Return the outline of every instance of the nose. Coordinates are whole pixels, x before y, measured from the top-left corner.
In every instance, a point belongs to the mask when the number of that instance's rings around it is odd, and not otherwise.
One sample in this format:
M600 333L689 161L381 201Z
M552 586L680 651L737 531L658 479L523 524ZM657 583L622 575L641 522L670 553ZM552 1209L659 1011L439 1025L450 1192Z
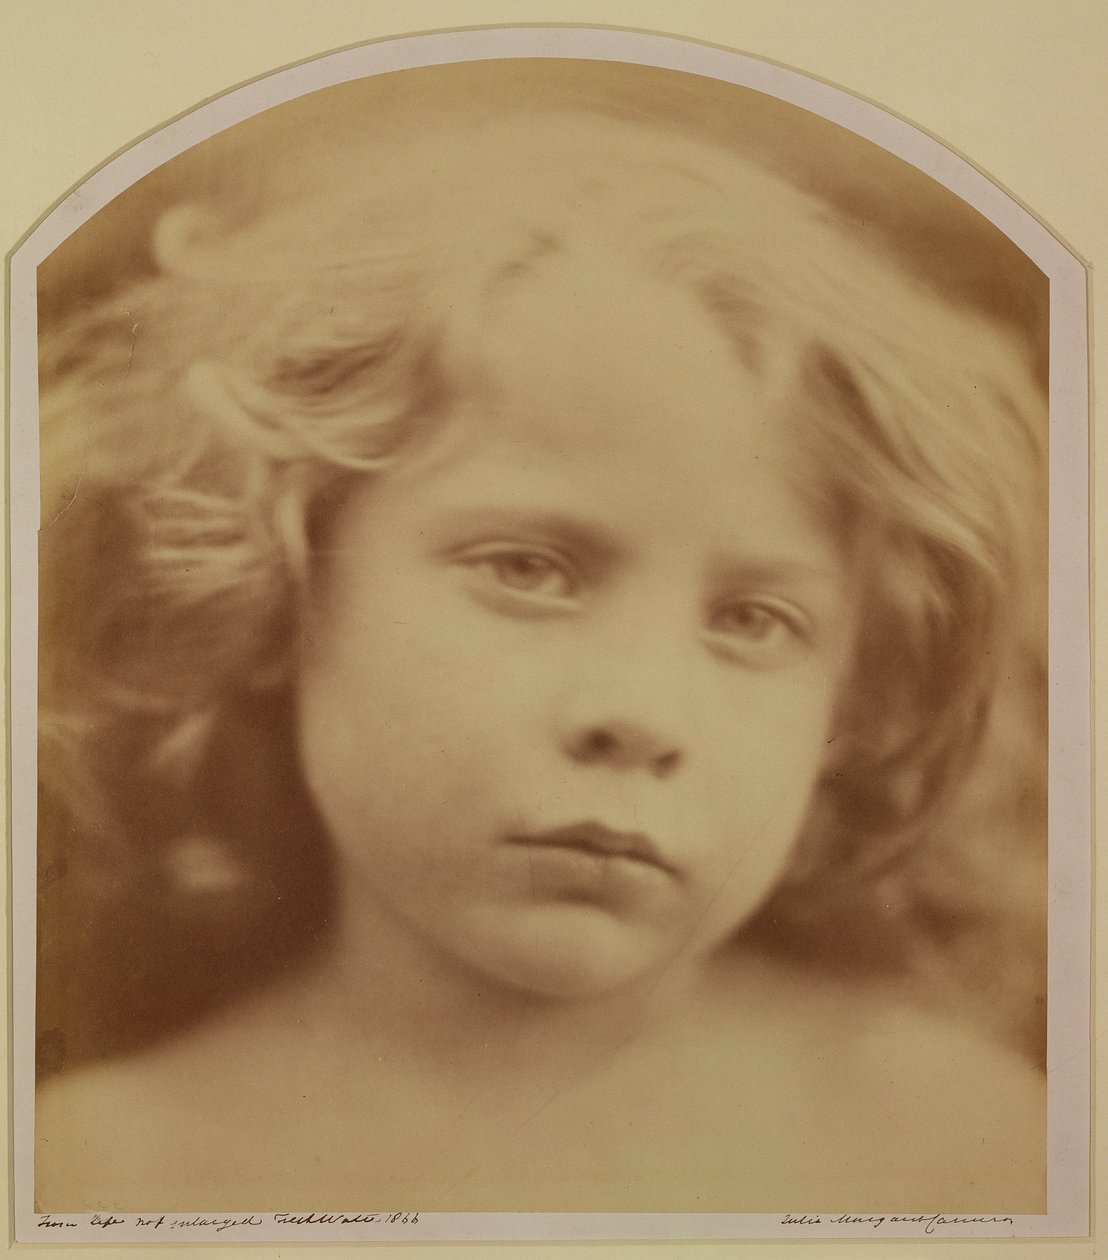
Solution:
M559 658L552 662L551 678L560 680L552 694L554 734L564 756L577 766L647 774L658 781L670 778L687 763L703 716L705 697L695 652L690 652L690 624L683 612L689 600L674 597L670 575L666 570L657 578L657 586L629 582L619 591L623 598L612 597L575 627L576 632L563 641Z
M625 771L641 770L660 780L672 776L686 761L695 718L692 708L694 684L674 636L658 633L602 637L592 653L578 645L565 685L555 702L556 733L565 754L576 764Z
M659 779L669 778L683 763L684 753L675 740L668 739L645 722L613 718L604 720L586 720L573 723L566 732L565 749L572 760L582 765L606 765L616 769L642 769Z

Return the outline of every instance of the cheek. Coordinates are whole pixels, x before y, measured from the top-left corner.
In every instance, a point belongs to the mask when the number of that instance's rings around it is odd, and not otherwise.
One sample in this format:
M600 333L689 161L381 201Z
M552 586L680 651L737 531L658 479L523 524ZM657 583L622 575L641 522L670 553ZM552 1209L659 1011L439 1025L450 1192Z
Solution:
M715 845L715 885L727 884L742 897L744 889L757 900L782 874L807 817L817 785L832 754L832 717L835 691L830 676L817 669L798 671L791 680L768 677L743 679L742 696L729 696L710 743L713 751L702 760L703 774L694 791L711 816L706 821Z
M334 830L358 829L371 823L416 830L442 813L455 815L493 778L505 774L503 759L491 755L498 747L502 755L517 745L522 711L527 703L528 689L464 623L444 621L441 609L428 608L384 582L374 604L394 615L381 615L363 601L342 612L317 635L298 681L298 720L302 767L317 805Z
M743 927L783 879L813 808L815 792L824 761L810 730L796 731L802 742L761 741L749 751L747 760L732 765L729 773L720 769L713 791L704 792L713 802L714 817L706 821L716 847L699 870L706 903L693 948L713 949Z
M719 773L726 778L726 765L731 769L730 780L736 790L745 789L766 800L804 798L820 776L834 740L833 720L838 692L838 672L816 659L810 666L780 674L748 675L741 678L727 700L721 731L714 742L722 753L715 758Z

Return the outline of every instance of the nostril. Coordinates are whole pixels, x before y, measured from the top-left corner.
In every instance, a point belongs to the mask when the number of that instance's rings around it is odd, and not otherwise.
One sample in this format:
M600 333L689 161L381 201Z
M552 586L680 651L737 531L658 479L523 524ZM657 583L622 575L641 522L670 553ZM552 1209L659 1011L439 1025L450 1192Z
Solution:
M654 764L654 771L657 777L667 777L677 769L681 760L681 754L677 749L656 757Z
M570 743L570 751L574 758L583 763L590 764L604 763L626 768L640 766L659 778L667 777L678 768L682 760L681 750L672 748L666 749L660 742L641 729L620 724L601 724L581 731Z
M597 728L588 732L582 742L582 753L589 758L601 758L609 756L616 751L618 740L612 731L602 728Z

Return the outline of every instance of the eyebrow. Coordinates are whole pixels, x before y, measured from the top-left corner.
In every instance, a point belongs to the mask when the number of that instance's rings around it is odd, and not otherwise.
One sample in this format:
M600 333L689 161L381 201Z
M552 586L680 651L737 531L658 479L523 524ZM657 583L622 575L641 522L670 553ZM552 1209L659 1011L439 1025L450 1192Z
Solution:
M564 541L573 550L582 552L601 564L612 563L633 554L634 548L627 545L602 524L558 511L525 505L452 506L444 507L431 532L433 544L442 541L440 536L458 533L490 534L523 532ZM842 583L843 575L838 566L798 560L786 554L741 556L720 554L708 560L707 573L712 586L807 585L814 583L837 587Z
M431 531L434 535L463 533L486 534L523 532L560 539L576 550L585 552L599 560L613 561L628 553L630 549L620 543L613 533L600 524L563 512L525 505L513 506L505 504L476 506L452 505L443 508L434 523Z
M824 565L795 560L787 556L774 557L754 557L737 560L730 558L715 561L710 568L711 580L721 586L736 585L804 585L816 583L837 587L842 584L844 575L838 566L831 563Z

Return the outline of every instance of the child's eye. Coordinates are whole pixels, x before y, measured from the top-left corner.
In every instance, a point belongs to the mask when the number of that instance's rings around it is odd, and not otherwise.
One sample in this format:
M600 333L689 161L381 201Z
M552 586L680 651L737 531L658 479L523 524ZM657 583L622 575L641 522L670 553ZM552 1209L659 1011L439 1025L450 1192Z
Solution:
M709 627L713 646L728 654L760 664L782 663L807 642L807 630L800 613L776 601L761 599L738 599L718 605L712 612Z
M575 596L578 582L569 562L555 553L532 547L497 545L472 550L461 558L463 563L470 571L479 575L500 590L551 603L566 602Z

